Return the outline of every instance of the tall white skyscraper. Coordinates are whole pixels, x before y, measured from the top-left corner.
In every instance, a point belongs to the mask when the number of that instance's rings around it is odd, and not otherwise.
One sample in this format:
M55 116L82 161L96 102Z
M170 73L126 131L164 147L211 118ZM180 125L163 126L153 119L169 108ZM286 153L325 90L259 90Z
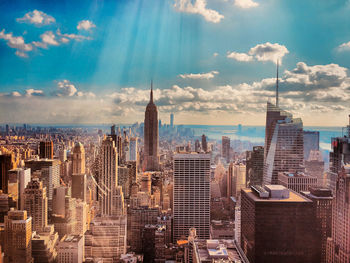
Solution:
M196 228L198 238L203 239L210 239L210 155L201 153L184 153L174 155L174 186L173 195L174 223L173 227L174 233L174 242L183 236L187 236L190 228Z
M113 216L116 210L115 208L116 204L113 202L116 200L115 195L117 194L118 170L118 156L117 149L112 138L108 137L102 142L102 146L100 158L100 167L98 175L98 193L99 205L101 216Z

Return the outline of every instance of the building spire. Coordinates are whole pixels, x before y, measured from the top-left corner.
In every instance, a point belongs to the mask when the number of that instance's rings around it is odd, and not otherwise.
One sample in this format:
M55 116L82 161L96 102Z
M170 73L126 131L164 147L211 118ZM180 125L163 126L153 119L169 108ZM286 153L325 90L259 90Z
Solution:
M279 60L277 60L277 71L276 86L276 107L279 107L279 85L278 87L279 81L279 77L278 75L279 71L278 73L279 67Z
M153 103L153 78L151 81L151 85L150 98L150 102Z

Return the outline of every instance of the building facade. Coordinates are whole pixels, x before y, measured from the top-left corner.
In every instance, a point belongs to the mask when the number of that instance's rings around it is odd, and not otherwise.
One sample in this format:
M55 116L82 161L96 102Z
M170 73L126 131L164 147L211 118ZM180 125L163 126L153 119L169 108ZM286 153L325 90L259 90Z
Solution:
M187 236L190 228L194 227L197 231L197 236L202 239L209 239L210 231L210 154L186 153L188 154L176 154L174 157L174 175L173 204L174 214L173 235L174 241Z
M251 263L281 263L290 263L295 262L312 263L316 262L317 254L315 228L315 221L313 211L313 202L299 194L279 185L266 185L265 188L258 186L252 186L251 189L242 189L241 198L241 247L247 257Z

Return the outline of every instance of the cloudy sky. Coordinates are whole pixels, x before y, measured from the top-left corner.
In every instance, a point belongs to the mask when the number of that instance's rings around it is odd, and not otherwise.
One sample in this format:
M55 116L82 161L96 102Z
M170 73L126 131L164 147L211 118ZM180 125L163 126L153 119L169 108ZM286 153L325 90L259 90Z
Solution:
M305 126L343 126L347 124L347 117L350 112L350 1L334 0L323 1L315 0L183 0L53 1L3 1L0 5L0 123L57 123L61 124L78 123L130 123L143 121L145 107L149 98L150 83L153 78L155 99L161 120L167 123L171 112L175 113L175 124L183 124L264 125L267 100L274 101L276 62L280 62L280 106L303 120Z

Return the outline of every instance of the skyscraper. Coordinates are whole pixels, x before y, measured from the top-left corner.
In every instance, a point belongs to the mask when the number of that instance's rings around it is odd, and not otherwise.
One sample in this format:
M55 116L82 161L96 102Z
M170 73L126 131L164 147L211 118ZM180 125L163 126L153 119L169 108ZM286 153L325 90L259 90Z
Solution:
M308 160L309 159L310 151L314 150L318 151L319 149L319 137L320 135L318 131L303 131L304 141L304 160Z
M203 134L201 138L202 148L202 150L206 153L208 151L207 144L207 140L205 135Z
M14 154L10 152L6 153L0 154L0 191L1 189L4 193L8 193L8 183L9 177L8 173L10 169L16 168L14 157Z
M170 126L173 127L174 127L174 115L172 112L170 115Z
M43 159L39 160L31 160L25 161L25 166L29 168L31 168L32 174L32 178L37 177L43 182L43 186L46 187L47 194L48 198L48 203L49 211L53 210L52 209L52 205L53 189L60 186L60 169L59 160L50 160Z
M252 151L247 151L246 154L246 184L248 187L252 185L262 185L263 181L264 156L264 147L262 146L254 146Z
M292 263L296 262L311 263L316 263L317 252L315 228L315 220L313 212L313 202L299 194L279 185L266 185L265 188L258 186L252 186L251 189L242 189L241 194L241 247L244 252L251 263L258 263L262 262L271 263Z
M28 184L25 190L24 197L24 205L26 212L27 210L28 215L32 217L32 227L33 231L37 231L40 232L44 230L47 226L48 221L48 200L46 194L46 189L41 181L37 178L33 178Z
M303 124L300 118L295 119L292 115L284 111L268 102L267 105L266 130L265 141L265 154L264 173L263 178L264 184L278 184L278 172L292 171L297 172L304 172L303 161Z
M341 170L342 164L345 163L350 163L350 115L349 117L349 124L345 130L345 136L341 137L332 138L332 152L330 152L330 171L336 174L338 174Z
M230 160L230 138L226 136L222 136L222 157L225 158L226 162L228 163Z
M12 263L19 263L17 262L26 263L33 263L32 254L32 218L27 216L27 211L19 210L14 210L12 207L5 219L5 258L6 258L5 262Z
M202 239L209 239L210 233L210 154L187 153L185 154L176 154L174 157L174 192L173 197L174 219L173 227L174 241L178 240L183 236L187 236L190 228L192 227L196 228L198 237Z
M114 202L114 197L115 198L118 179L118 154L113 139L110 137L108 137L102 142L100 160L100 167L97 180L98 184L98 196L100 212L102 216L109 216L113 215L114 208L116 204Z
M331 237L332 227L332 203L333 199L331 190L323 188L312 188L307 192L301 192L301 194L305 196L309 199L313 201L314 214L316 218L316 233L318 237L316 242L318 243L317 248L318 249L317 256L317 262L324 263L326 262L327 240L328 237Z
M49 159L53 159L53 141L41 141L40 143L39 150L40 154L40 158L46 159L45 158Z
M132 137L130 138L129 151L129 160L127 161L138 161L138 142L137 144L138 138L136 137Z
M159 169L158 141L158 113L157 108L153 101L153 87L151 83L150 100L146 108L144 123L144 160L146 163L146 171L155 171Z
M85 153L84 146L80 143L76 143L74 149L73 148L72 173L72 197L75 198L85 201L86 197L86 184L85 163Z
M16 168L9 171L9 178L12 175L16 177L17 177L18 183L18 202L17 206L19 209L20 210L25 210L24 207L24 192L27 185L31 180L31 169L27 168Z
M343 166L338 175L337 184L336 182L335 198L333 203L332 214L332 237L327 239L327 263L346 263L350 262L350 222L349 224L350 204L349 200L350 192L350 164Z

